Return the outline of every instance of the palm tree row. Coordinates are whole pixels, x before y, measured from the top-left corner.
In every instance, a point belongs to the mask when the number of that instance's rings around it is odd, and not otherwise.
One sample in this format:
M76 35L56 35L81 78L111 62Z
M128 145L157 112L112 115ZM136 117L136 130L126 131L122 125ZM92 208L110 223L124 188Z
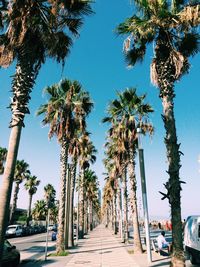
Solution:
M77 81L72 81L65 79L59 83L46 88L45 92L48 98L48 102L40 107L37 113L39 115L44 114L43 125L50 125L49 134L49 138L56 136L61 147L60 156L60 193L59 204L58 225L57 248L57 254L62 253L67 248L69 243L73 246L73 241L72 237L74 220L73 218L74 202L74 195L77 172L77 166L78 164L80 169L79 178L79 195L80 205L79 228L80 236L83 237L84 229L84 200L85 192L83 184L86 182L85 173L90 166L90 162L94 162L96 158L95 156L96 150L87 131L86 117L88 116L93 106L93 104L88 93L82 89L81 84ZM68 159L70 156L70 165Z
M147 46L151 43L155 42L153 49L154 54L151 66L151 80L153 84L159 88L159 96L162 102L163 108L163 113L162 117L166 132L165 141L167 153L169 179L165 185L166 193L162 193L162 199L168 199L171 209L172 230L173 244L173 253L171 263L172 266L185 266L183 246L181 210L181 198L182 182L180 178L179 171L181 166L180 161L180 156L182 153L177 139L176 126L174 112L174 101L175 95L174 86L175 82L181 78L184 74L188 73L190 68L189 57L194 55L199 52L199 41L198 26L200 22L200 6L199 1L184 1L174 0L169 1L165 0L161 1L135 0L136 13L118 26L117 31L119 34L128 35L124 43L125 56L128 64L132 66L144 59Z
M118 93L118 99L113 100L109 105L108 110L108 117L104 118L103 122L110 122L110 128L108 132L106 147L106 158L104 162L108 172L108 180L105 189L107 192L105 195L105 204L108 203L107 208L109 207L112 211L113 217L114 232L116 233L116 224L117 216L116 205L118 196L118 208L121 209L121 192L120 184L123 183L123 193L124 197L123 200L124 206L123 237L123 241L126 242L128 238L128 209L127 180L129 177L130 187L130 203L134 233L134 252L142 252L142 246L140 237L137 206L137 185L135 169L136 162L135 162L138 144L137 135L137 128L141 129L143 134L147 133L152 134L153 132L153 127L149 120L148 114L154 111L149 104L145 103L145 95L138 96L135 88L127 88L124 92ZM118 214L122 215L119 209Z
M3 182L0 195L0 259L2 254L6 226L10 201L15 168L20 140L21 132L24 125L24 116L29 113L28 104L30 99L30 95L41 66L47 58L52 58L64 64L66 58L69 52L73 42L72 37L78 36L78 31L83 22L83 17L92 13L90 4L90 0L81 0L73 1L55 0L51 1L47 0L42 1L38 0L27 0L23 1L15 0L6 5L7 1L1 1L2 5L1 10L1 26L4 26L0 40L0 66L7 67L16 60L16 71L12 81L12 88L13 96L10 106L12 113L10 125L11 130L6 163L3 178Z
M29 204L27 216L27 224L29 223L28 220L28 216L30 220L31 211L32 195L36 193L37 189L37 185L38 186L40 182L37 178L36 176L31 176L31 173L29 169L29 164L27 163L23 160L17 160L14 173L14 179L15 185L13 195L12 207L10 211L9 218L9 224L11 224L14 222L14 218L17 206L18 194L19 194L20 184L24 181L26 181L25 185L24 185L26 190L28 190L29 196ZM0 146L0 164L1 174L3 174L4 170L4 164L6 159L7 153L7 149L5 148L1 148Z

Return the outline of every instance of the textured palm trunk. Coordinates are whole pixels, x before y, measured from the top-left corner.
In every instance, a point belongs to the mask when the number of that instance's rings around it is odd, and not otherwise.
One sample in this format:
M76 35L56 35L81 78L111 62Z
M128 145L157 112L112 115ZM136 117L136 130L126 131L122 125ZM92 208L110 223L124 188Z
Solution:
M84 190L83 185L84 177L84 173L82 170L81 177L81 183L79 191L80 195L79 200L79 238L82 239L84 238L84 211L85 213L84 208Z
M67 180L66 186L66 190L65 207L65 217L64 234L64 239L65 249L68 249L69 247L69 243L68 243L70 235L69 231L70 231L71 228L70 227L71 208L70 202L71 198L70 196L71 192L71 170L70 165L68 165L67 170L67 177L66 182Z
M25 114L29 113L28 106L32 89L40 67L40 64L34 67L34 57L27 56L23 50L22 55L18 55L18 61L16 67L16 71L12 83L12 87L13 95L11 104L12 118L10 123L11 131L9 140L8 151L5 167L1 189L0 194L0 259L2 258L3 246L4 239L6 228L9 218L9 208L11 196L12 186L14 177L14 173L18 152L22 127L24 126L24 120Z
M90 231L94 230L93 229L93 206L92 201L89 201L89 223Z
M61 144L60 162L61 166L60 175L61 175L60 180L60 192L59 203L58 222L58 230L56 248L56 253L58 254L64 251L65 251L64 237L65 217L65 207L66 187L66 182L67 166L68 152L67 141L64 139Z
M161 31L157 42L156 51L156 68L158 79L157 78L158 85L160 89L160 97L162 101L163 109L163 113L162 117L164 125L166 132L165 141L167 153L168 165L168 169L169 179L165 186L168 194L164 194L164 198L168 198L171 209L172 233L172 242L173 251L172 255L171 266L176 267L185 267L185 262L183 246L182 228L181 211L181 183L179 175L179 171L181 166L180 161L180 156L181 152L179 151L180 145L177 140L176 127L175 123L174 110L174 99L175 95L174 90L174 83L176 80L176 69L170 56L171 43L168 36L165 32ZM166 51L168 51L164 57L162 51L164 45ZM158 48L162 47L162 49Z
M135 155L134 151L130 151L129 173L130 186L131 196L131 207L132 211L133 227L133 231L134 249L134 253L143 253L142 245L140 236L139 223L138 213L137 204L137 193L136 195L137 189L137 185L135 171Z
M9 141L8 152L5 167L2 183L0 193L0 260L2 257L3 247L5 235L6 228L9 220L9 208L11 196L13 181L14 177L14 173L17 156L19 144L21 132L21 126L16 126L11 129L10 139Z
M70 225L69 227L71 228L69 234L69 246L74 246L74 212L73 214L74 208L74 195L75 191L76 175L77 161L75 160L72 166L72 172L71 189L71 198L70 203L71 207L70 212L70 221L69 225ZM78 225L77 226L78 228Z
M13 197L13 202L11 211L10 220L9 224L13 224L14 220L14 215L17 207L17 203L19 190L19 183L16 183L15 185Z
M29 194L29 203L28 207L27 218L26 225L29 226L31 215L31 211L32 199L33 195L31 194Z
M123 225L122 219L123 221L122 216L122 198L121 193L120 182L119 184L118 191L117 191L118 207L118 214L119 230L119 234L120 238L123 238L123 230L122 223Z
M173 98L173 91L170 93L162 96L163 108L163 112L164 114L163 119L166 132L165 142L167 150L167 154L169 165L168 169L169 179L166 185L166 188L168 192L169 202L171 206L172 235L172 239L173 241L172 245L173 249L172 260L172 267L181 267L185 266L185 263L183 247L182 227L181 210L181 193L180 195L181 188L181 184L179 176L179 170L181 166L180 163L180 154L179 150L180 144L177 143L176 129L175 125L175 121L173 107L174 107Z
M84 234L88 234L88 199L87 198L83 198L85 199L84 202L84 212L85 210L84 215Z
M114 210L114 216L113 214L114 220L114 230L113 228L115 236L117 233L117 190L114 190L113 202Z
M127 182L127 168L125 167L123 175L123 204L124 209L123 224L124 240L125 244L128 240L128 204L127 197L128 199Z

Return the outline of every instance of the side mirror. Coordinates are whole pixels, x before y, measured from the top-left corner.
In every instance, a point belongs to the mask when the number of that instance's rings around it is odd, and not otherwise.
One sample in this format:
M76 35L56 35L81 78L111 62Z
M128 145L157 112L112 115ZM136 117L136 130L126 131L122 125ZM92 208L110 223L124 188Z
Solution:
M7 250L9 252L10 252L14 249L16 249L16 246L10 246L12 247L8 247Z

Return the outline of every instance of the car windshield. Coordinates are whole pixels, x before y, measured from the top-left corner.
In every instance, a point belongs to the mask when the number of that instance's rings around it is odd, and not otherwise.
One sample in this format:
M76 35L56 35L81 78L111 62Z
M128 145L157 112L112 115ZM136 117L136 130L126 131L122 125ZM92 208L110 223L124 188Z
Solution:
M18 227L14 226L10 226L6 229L9 230L14 230Z

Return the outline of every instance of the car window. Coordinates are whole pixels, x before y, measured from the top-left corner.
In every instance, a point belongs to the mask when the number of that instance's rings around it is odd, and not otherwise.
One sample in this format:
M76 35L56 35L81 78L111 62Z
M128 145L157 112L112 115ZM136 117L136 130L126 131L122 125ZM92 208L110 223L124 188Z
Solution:
M18 228L16 226L12 226L7 228L8 230L12 230Z

